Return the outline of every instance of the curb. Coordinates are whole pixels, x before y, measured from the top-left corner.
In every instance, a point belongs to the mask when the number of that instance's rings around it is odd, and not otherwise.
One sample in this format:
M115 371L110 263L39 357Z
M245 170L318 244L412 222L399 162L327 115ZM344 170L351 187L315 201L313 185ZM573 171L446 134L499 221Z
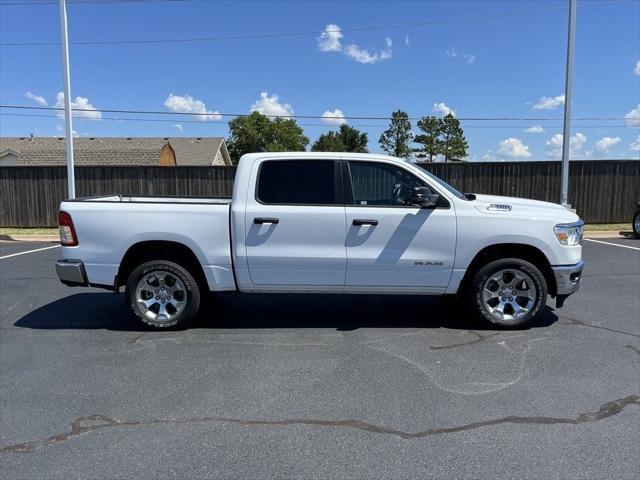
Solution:
M608 231L584 231L583 238L589 239L590 238L611 238L615 237L622 238L634 238L632 231L618 231L610 230Z
M0 235L0 241L9 241L32 242L50 242L59 243L59 235Z

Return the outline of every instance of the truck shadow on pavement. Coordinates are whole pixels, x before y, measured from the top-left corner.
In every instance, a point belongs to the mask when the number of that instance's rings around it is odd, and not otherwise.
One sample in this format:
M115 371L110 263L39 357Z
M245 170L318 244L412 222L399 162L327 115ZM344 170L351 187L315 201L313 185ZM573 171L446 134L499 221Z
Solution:
M442 328L466 330L501 330L501 327L492 327L473 319L454 298L432 296L372 295L284 294L241 294L237 295L222 295L205 299L197 319L188 328L236 329L285 328L328 328L340 331L348 331L363 328ZM139 326L125 304L123 294L97 293L81 293L68 296L45 305L27 314L13 324L18 327L36 329L76 329L80 330L103 329L117 331L146 331L145 326ZM542 328L550 326L558 320L558 315L547 306L537 321L522 329Z

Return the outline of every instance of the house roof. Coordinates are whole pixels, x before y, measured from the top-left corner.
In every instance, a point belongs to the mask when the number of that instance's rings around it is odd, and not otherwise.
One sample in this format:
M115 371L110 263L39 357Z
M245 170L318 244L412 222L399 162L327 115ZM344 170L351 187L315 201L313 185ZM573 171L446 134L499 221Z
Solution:
M219 151L224 159L224 164L231 164L223 137L92 137L92 138L74 138L74 159L76 165L158 165L162 148L168 141L175 152L177 165L213 165ZM65 137L54 138L44 137L0 137L0 157L3 152L10 151L18 156L17 165L64 165L66 161Z

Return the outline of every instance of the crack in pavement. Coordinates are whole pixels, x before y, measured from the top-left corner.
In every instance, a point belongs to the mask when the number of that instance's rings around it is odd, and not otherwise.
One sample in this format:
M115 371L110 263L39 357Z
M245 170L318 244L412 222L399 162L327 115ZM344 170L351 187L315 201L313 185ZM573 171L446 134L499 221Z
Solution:
M523 424L554 425L561 424L576 425L599 421L617 415L629 405L640 405L640 395L631 395L605 403L595 412L580 413L575 418L539 416L509 416L452 427L437 428L416 432L408 432L378 425L359 420L326 420L297 418L278 420L248 420L230 417L208 416L179 419L121 420L102 415L95 415L79 417L72 422L69 431L57 434L44 439L21 443L0 448L0 453L30 453L36 450L69 440L79 435L108 428L146 426L169 424L214 423L247 426L288 426L295 425L337 427L395 436L401 439L414 439L423 437L467 431L500 424Z
M623 347L631 350L639 354L640 354L640 347L634 345L628 344Z
M501 334L503 332L491 333L493 334L482 335L479 333L474 331L468 330L468 332L477 336L477 338L468 342L459 343L457 344L453 344L442 346L429 346L428 348L432 350L441 350L455 348L463 346L466 346L482 342L490 338Z
M140 333L133 338L127 341L126 343L129 344L133 344L138 342L143 336L148 334L150 332L146 331L141 333Z
M564 315L560 314L556 311L556 315L560 318L566 319L570 322L563 325L571 325L582 326L597 329L599 329L615 333L618 333L631 336L640 338L640 335L638 334L613 329L597 325L590 324L580 320Z

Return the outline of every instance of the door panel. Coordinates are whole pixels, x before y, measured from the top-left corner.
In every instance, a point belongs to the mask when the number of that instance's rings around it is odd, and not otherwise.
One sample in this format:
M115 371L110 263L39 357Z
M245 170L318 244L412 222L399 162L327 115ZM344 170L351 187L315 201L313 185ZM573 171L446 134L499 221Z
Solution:
M318 207L269 206L257 205L247 209L246 216L247 227L246 247L250 276L253 283L263 285L344 285L346 258L344 239L346 234L345 223L345 210L343 206ZM278 219L278 223L255 224L254 218L269 217Z
M449 281L454 261L456 227L455 216L452 209L429 209L393 207L358 207L346 206L347 234L347 268L346 285L357 286L381 286L446 287ZM375 225L354 225L354 220L377 220Z
M245 216L246 236L245 240L246 256L251 280L255 285L332 286L344 285L346 265L346 251L344 241L346 235L345 218L345 208L336 186L340 177L336 172L339 167L333 160L269 160L262 163L257 173L258 179L255 198L248 198Z
M432 186L412 173L396 165L379 162L351 161L344 170L346 179L345 198L350 205L346 206L347 235L346 239L347 259L346 286L444 288L448 285L454 264L456 237L456 221L454 208L444 198L440 208L420 208L410 204L413 187L426 187L435 192Z

